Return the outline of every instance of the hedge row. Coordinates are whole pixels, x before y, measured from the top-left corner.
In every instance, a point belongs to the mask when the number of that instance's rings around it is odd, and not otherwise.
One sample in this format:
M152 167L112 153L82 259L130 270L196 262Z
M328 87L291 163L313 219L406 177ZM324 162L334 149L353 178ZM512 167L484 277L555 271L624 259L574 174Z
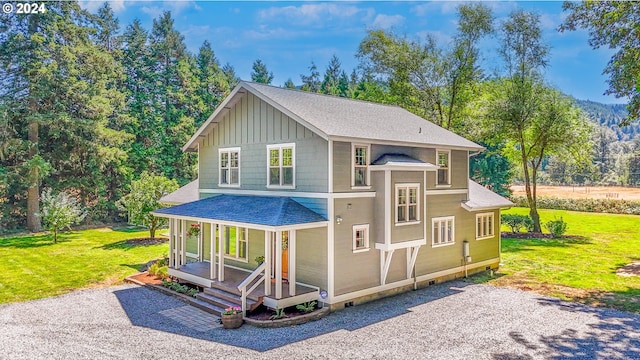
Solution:
M586 212L594 212L620 214L627 214L640 215L640 201L636 201L613 199L569 199L549 197L538 197L537 202L538 208L545 209L551 209L577 211ZM529 207L525 196L511 196L511 201L515 203L517 207Z

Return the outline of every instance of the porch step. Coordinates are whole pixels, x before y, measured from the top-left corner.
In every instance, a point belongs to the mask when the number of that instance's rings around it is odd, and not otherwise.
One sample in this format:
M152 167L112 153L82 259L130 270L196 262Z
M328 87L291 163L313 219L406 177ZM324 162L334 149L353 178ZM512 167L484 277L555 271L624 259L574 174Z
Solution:
M205 301L204 301L197 298L195 299L190 300L190 304L195 307L200 309L206 312L213 314L217 316L221 316L221 314L224 310L225 309Z
M241 306L241 302L234 302L205 293L201 293L197 295L197 299L208 303L221 308L224 309L231 307L234 307Z
M241 307L242 301L240 296L218 288L204 288L202 293L197 295L197 299L223 309L230 307ZM262 303L262 299L254 296L252 296L247 298L247 310L252 311Z

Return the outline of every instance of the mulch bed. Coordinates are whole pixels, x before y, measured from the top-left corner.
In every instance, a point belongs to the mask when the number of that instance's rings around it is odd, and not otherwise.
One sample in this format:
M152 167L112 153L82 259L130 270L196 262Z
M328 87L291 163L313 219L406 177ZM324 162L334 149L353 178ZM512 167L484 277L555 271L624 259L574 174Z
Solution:
M147 246L161 244L167 242L168 242L168 238L161 237L157 237L153 239L149 238L137 238L131 239L124 241L125 244L133 246Z
M156 276L148 274L148 272L144 272L136 275L130 276L130 278L139 281L140 283L147 284L160 285L162 284L162 280Z

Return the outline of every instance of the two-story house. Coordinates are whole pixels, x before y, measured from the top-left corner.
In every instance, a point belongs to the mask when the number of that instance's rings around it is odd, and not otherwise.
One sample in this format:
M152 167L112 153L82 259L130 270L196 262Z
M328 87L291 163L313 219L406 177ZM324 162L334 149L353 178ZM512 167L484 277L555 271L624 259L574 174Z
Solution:
M500 209L514 204L468 179L469 157L483 150L480 146L398 107L378 104L246 82L241 82L190 139L182 150L198 153L199 179L163 199L178 205L155 211L154 215L168 218L170 225L170 275L205 287L198 300L222 307L236 299L245 309L259 299L272 308L281 308L316 299L333 309L484 270L497 268L500 260Z

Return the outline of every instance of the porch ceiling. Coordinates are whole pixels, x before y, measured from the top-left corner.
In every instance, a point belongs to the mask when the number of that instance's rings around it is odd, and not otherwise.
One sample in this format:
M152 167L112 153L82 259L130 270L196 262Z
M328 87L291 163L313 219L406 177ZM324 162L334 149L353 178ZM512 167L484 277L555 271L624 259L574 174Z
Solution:
M324 225L327 220L322 216L288 197L229 195L223 194L200 200L154 211L154 216L165 217L177 217L188 218L271 227L285 227L321 223L319 226Z

